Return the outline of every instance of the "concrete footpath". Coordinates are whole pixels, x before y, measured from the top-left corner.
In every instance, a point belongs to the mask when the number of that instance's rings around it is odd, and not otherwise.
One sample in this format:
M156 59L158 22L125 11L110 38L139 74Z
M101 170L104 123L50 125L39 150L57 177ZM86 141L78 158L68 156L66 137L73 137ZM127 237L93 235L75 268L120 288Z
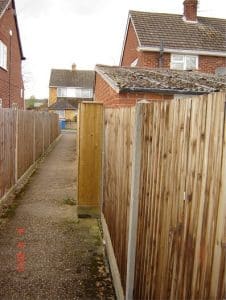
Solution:
M75 133L64 133L55 147L41 163L37 170L21 193L14 200L13 205L4 208L3 212L0 216L0 299L115 299L112 283L104 254L98 222L94 219L76 219L75 193L76 180L75 175Z

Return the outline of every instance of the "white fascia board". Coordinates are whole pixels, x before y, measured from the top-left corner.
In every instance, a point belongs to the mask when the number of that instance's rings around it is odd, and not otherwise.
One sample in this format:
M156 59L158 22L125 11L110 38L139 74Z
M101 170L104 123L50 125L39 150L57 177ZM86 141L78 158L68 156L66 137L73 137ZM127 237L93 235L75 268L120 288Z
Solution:
M215 56L222 57L226 57L226 51L206 51L200 50L178 49L168 48L164 48L164 52L166 53L170 53L187 54L200 55ZM160 50L160 48L158 47L150 47L140 46L139 48L138 46L138 51L149 52L159 52Z
M11 2L11 0L9 0L6 6L2 12L0 16L0 18L4 15L9 6Z
M120 61L120 65L121 65L123 57L125 50L126 41L128 36L128 32L130 23L131 23L134 29L134 31L136 35L137 40L140 48L141 46L141 45L137 32L132 19L131 15L129 14L128 18L127 23L126 29L124 37L123 45Z

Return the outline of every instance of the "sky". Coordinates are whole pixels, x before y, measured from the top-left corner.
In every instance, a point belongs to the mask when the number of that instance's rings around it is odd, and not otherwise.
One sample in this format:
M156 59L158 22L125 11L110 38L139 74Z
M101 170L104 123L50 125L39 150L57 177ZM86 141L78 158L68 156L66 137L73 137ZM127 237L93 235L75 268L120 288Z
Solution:
M23 70L25 85L25 98L32 96L39 98L48 98L48 86L51 68L70 69L73 62L77 65L77 69L88 69L93 70L96 64L118 65L119 64L129 10L133 10L182 14L183 12L183 0L76 0L15 0L22 44L24 55L27 59L23 63ZM221 18L226 18L226 0L200 0L199 3L198 15Z

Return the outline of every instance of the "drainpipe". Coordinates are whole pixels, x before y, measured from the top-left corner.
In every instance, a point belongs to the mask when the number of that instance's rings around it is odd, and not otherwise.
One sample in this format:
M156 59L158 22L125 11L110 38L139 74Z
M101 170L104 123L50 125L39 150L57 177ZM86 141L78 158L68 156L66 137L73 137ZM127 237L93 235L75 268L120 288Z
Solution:
M160 43L160 49L159 64L159 68L162 68L163 66L163 61L164 47L164 43L162 40Z
M9 109L11 106L11 62L12 58L11 60L12 56L12 34L13 36L12 30L9 30L10 39L9 52Z

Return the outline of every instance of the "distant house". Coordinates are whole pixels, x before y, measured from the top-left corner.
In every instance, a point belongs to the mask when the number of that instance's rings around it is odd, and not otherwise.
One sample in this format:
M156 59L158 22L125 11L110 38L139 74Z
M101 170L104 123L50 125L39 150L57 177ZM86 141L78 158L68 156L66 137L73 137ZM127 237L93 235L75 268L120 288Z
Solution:
M194 71L175 70L165 69L138 68L96 65L95 93L95 101L102 102L106 107L129 106L133 106L140 100L166 100L182 98L197 95L201 95L219 91L226 91L226 76L222 76Z
M16 13L15 2L14 0L0 0L0 107L7 108L17 105L20 108L24 108L24 88L22 76L21 66L21 62L25 59L23 54L19 30Z
M95 71L77 70L74 63L71 70L66 70L52 69L51 73L49 85L49 98L48 102L49 110L54 111L59 114L60 118L73 121L77 113L78 108L78 104L83 101L93 101L93 95Z
M197 17L197 12L198 0L184 0L184 11L183 15L170 14L133 11L129 12L128 20L121 57L120 65L123 66L159 68L163 67L180 70L198 70L202 72L213 73L226 73L226 20L222 19L205 17Z

